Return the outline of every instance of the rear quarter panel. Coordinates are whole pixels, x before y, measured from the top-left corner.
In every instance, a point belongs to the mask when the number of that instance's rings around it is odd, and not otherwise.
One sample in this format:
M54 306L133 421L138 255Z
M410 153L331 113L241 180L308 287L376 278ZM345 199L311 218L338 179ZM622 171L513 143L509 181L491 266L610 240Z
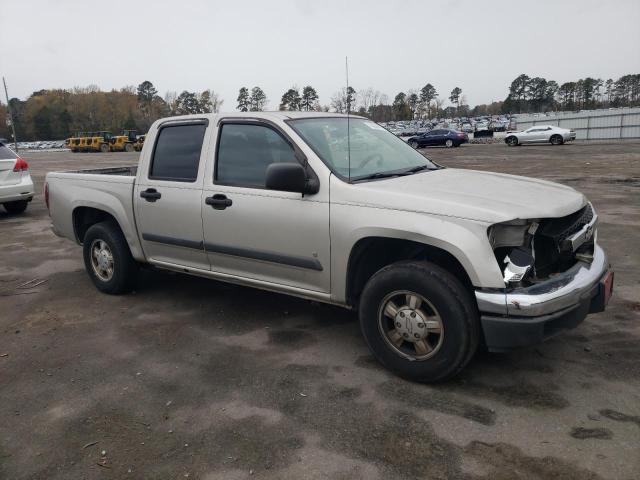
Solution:
M58 235L78 242L74 232L73 219L73 211L79 207L91 207L107 212L115 218L123 232L134 258L139 261L144 261L144 256L137 233L132 203L132 199L135 177L130 176L55 172L47 174L46 181L49 187L49 204L53 231Z

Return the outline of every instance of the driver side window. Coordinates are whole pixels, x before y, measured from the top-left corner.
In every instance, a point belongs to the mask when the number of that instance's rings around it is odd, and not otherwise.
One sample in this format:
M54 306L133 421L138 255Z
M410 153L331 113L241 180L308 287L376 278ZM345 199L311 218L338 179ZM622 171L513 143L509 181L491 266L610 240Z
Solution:
M219 136L216 163L215 179L216 183L221 184L252 188L265 188L267 167L272 163L291 162L297 162L293 148L280 134L270 127L252 124L235 124L230 123L221 125L221 131Z

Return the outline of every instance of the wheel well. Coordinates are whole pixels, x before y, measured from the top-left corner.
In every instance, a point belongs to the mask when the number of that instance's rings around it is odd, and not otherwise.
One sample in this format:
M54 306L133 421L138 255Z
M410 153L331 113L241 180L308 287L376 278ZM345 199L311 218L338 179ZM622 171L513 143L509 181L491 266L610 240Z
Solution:
M357 308L359 298L368 280L378 271L382 268L393 263L404 260L427 260L443 268L458 278L464 286L470 289L473 288L472 283L462 265L452 254L438 247L408 240L383 237L368 237L358 241L352 249L348 264L346 288L346 299L348 304Z
M119 227L119 225L115 218L110 214L102 210L91 207L78 207L73 210L72 216L74 232L78 243L82 244L85 235L88 229L93 225L104 221L111 220Z

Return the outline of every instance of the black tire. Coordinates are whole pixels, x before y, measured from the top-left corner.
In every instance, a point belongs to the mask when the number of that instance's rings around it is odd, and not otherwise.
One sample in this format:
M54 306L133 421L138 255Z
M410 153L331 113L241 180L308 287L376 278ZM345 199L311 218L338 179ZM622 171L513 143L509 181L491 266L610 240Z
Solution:
M26 209L28 204L28 200L21 200L17 201L9 202L3 204L8 213L12 214L16 214L23 213Z
M427 261L408 261L392 264L382 269L372 276L365 286L360 302L359 313L362 332L371 351L380 363L403 378L421 382L436 382L450 378L460 372L474 355L480 339L480 328L478 311L471 294L456 277L440 267ZM389 343L381 326L384 321L389 321L382 311L388 297L396 292L414 292L421 296L434 307L441 321L442 341L433 350L432 356L422 360L407 358ZM404 348L411 344L401 342Z
M99 149L101 153L105 153L109 152L109 147L106 143L102 143L104 144L101 144Z
M505 143L509 146L518 146L519 144L517 137L513 136L510 136L505 139Z
M553 145L562 145L564 142L564 140L562 136L557 134L550 136L550 143Z
M126 143L124 149L127 152L132 152L134 149L133 145L130 143Z
M409 142L409 144L412 148L417 149L419 148L419 145L417 141L413 141L413 140Z
M97 289L104 293L111 294L120 294L130 292L135 285L138 276L139 266L132 256L125 238L118 225L112 221L105 221L92 225L87 231L83 240L83 254L86 271ZM101 278L92 265L92 249L99 242L105 242L112 256L112 275L108 278Z
M456 145L455 144L452 139L448 139L445 141L445 145L448 149Z

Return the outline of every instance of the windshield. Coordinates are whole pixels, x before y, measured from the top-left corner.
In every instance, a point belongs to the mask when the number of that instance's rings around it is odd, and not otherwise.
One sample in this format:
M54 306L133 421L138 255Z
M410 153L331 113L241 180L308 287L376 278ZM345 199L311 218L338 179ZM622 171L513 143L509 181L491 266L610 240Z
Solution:
M349 118L349 139L347 133L347 117L322 117L309 119L289 120L289 124L321 158L333 172L344 179L359 180L371 178L381 178L398 174L438 168L406 143L373 121L356 118Z

